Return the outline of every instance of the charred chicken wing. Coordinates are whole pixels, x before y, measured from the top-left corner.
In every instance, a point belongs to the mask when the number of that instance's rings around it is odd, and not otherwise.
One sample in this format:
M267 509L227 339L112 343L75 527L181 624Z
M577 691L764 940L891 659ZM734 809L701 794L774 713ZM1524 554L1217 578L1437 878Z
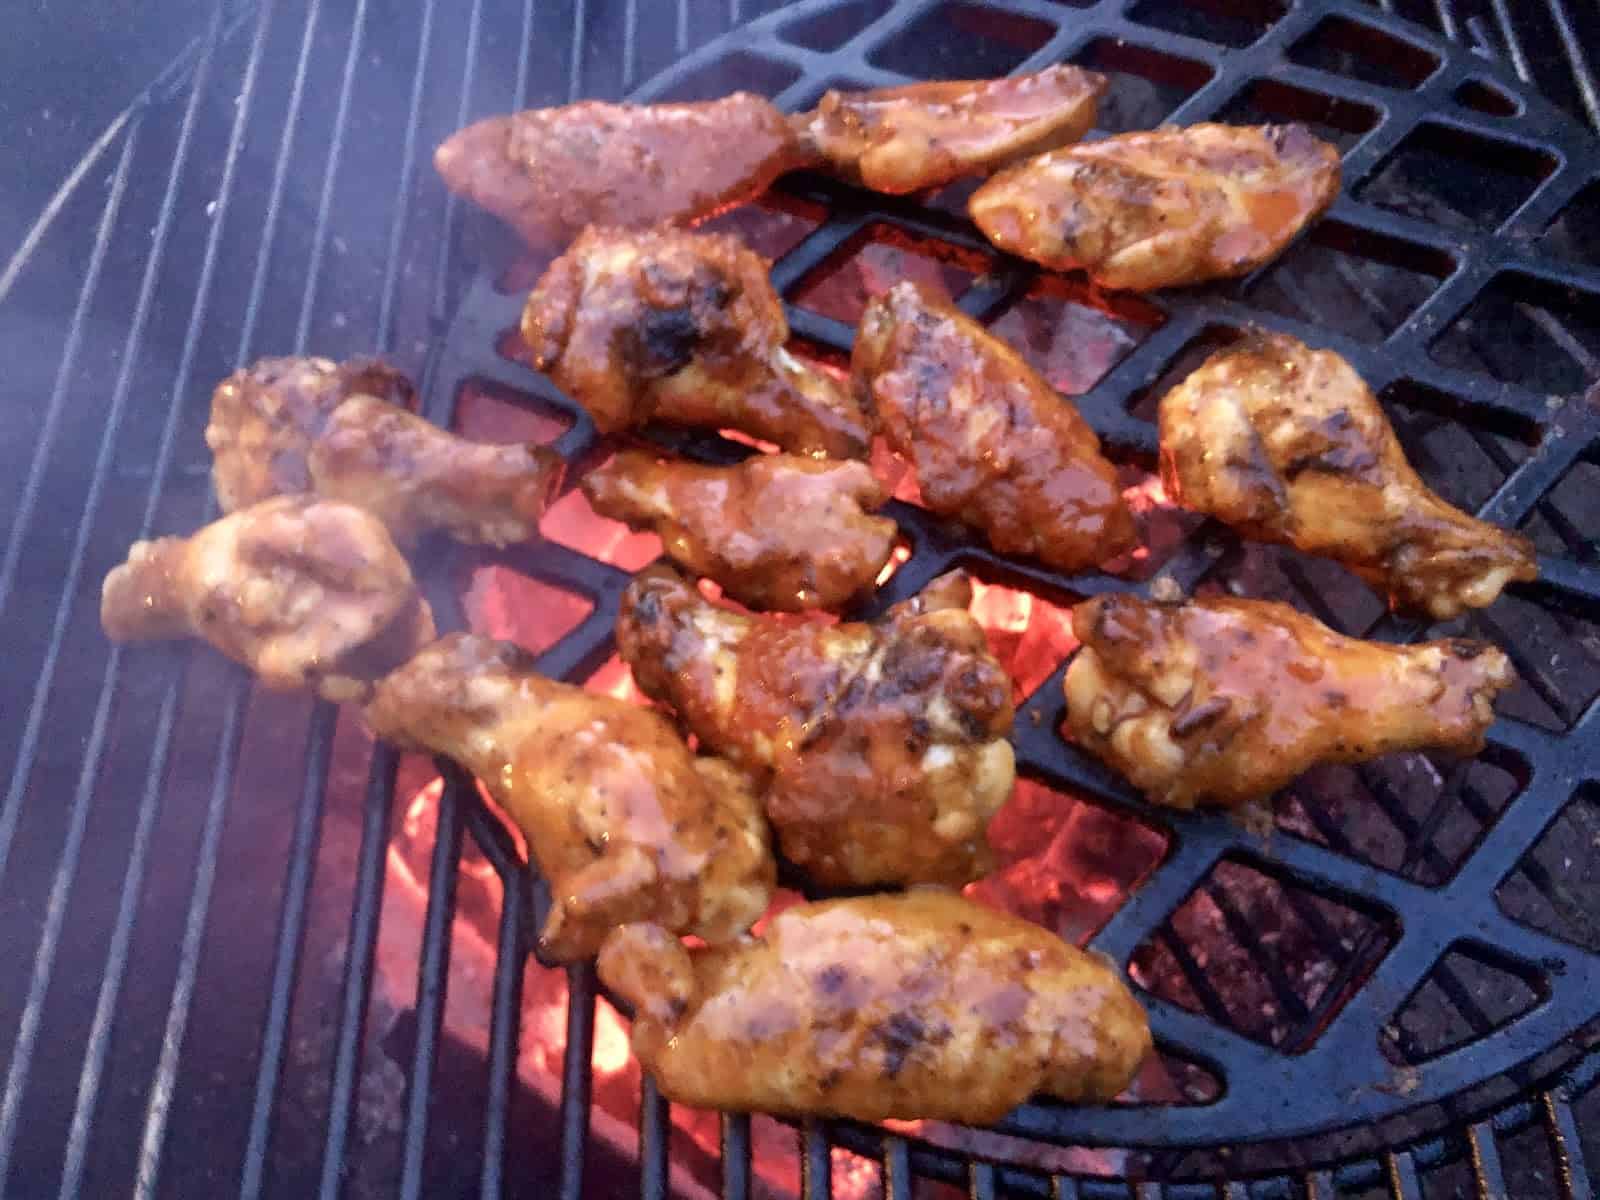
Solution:
M401 663L435 635L431 611L417 590L410 569L381 523L361 508L311 497L291 496L272 498L224 517L190 536L135 542L126 562L109 573L103 587L101 617L106 634L116 642L197 637L254 671L269 688L290 689L309 685L333 702L362 698L372 680Z
M946 892L923 890L792 906L774 918L760 940L693 951L655 925L628 925L610 935L598 963L601 979L636 1008L632 1046L667 1098L698 1107L877 1120L891 1118L992 1123L1037 1092L1075 1102L1108 1101L1128 1085L1152 1045L1145 1014L1111 964L1037 926Z
M709 604L692 585L666 567L638 576L625 593L617 629L619 649L646 694L673 705L703 744L769 779L765 803L784 855L821 884L840 886L922 882L965 883L992 865L986 824L1010 795L1015 763L1007 736L1013 717L1010 680L987 649L984 633L966 610L971 587L960 574L945 577L877 622L827 626L740 615Z
M1169 492L1185 507L1213 515L1253 538L1285 544L1340 561L1390 596L1395 606L1421 610L1441 621L1493 602L1509 580L1534 580L1539 570L1530 541L1456 510L1429 489L1409 464L1380 404L1350 365L1336 353L1313 350L1286 334L1255 334L1240 345L1216 354L1163 398L1160 409L1162 473Z
M1179 808L1237 804L1271 795L1318 762L1358 762L1398 750L1440 749L1466 755L1478 753L1493 717L1492 700L1515 678L1505 654L1488 644L1457 638L1402 647L1347 638L1281 602L1215 597L1164 606L1128 596L1100 596L1073 609L1073 628L1084 644L1065 674L1069 729L1076 741L1123 774L1155 802Z
M1071 403L1051 389L1014 350L941 297L906 280L869 304L861 320L851 365L856 387L891 445L913 464L926 507L980 528L997 551L1033 556L1058 569L1075 570L1103 562L1130 548L1136 537L1134 522L1117 485L1114 468L1100 453L1098 439Z
M591 228L552 266L531 295L522 320L522 333L540 368L589 411L602 432L614 432L653 420L710 428L733 427L797 453L843 458L865 458L871 430L848 394L825 375L805 368L783 348L789 331L765 261L733 237L672 230L633 233Z
M968 207L973 220L997 247L1056 270L1082 269L1104 287L1142 291L1241 275L1270 260L1333 202L1340 185L1340 159L1337 149L1297 125L1247 127L1201 124L1122 135L1059 149L999 173L972 195Z
M645 918L714 943L736 937L761 915L769 901L775 875L765 825L747 777L722 760L693 756L666 720L646 709L542 677L533 671L530 656L512 644L456 633L429 646L380 682L365 714L374 732L404 747L448 755L474 774L522 830L552 893L552 908L539 938L545 955L560 962L592 956L612 926Z
M831 462L786 455L756 455L735 466L718 467L663 461L642 452L625 452L585 477L582 488L598 512L659 533L667 554L690 571L716 581L730 597L753 608L786 611L839 608L872 585L892 552L897 528L893 520L870 515L888 496L865 462Z

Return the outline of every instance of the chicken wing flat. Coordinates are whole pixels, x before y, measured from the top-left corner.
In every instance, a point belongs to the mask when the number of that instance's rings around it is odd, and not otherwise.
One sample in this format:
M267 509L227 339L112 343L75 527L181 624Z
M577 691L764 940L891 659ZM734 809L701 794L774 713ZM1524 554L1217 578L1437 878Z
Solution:
M1127 1086L1152 1046L1146 1016L1112 965L1035 925L945 892L923 890L791 906L773 919L760 940L693 951L655 925L628 925L611 934L597 964L603 982L634 1005L633 1048L666 1097L697 1107L876 1120L929 1118L984 1124L996 1121L1036 1092L1075 1102L1109 1101Z
M1387 594L1397 607L1421 610L1441 621L1493 602L1509 581L1536 579L1539 567L1530 541L1459 511L1430 490L1409 464L1381 406L1354 369L1336 353L1312 350L1288 335L1258 333L1212 357L1163 398L1160 409L1162 475L1169 493L1183 506L1218 517L1249 537L1291 545L1305 552L1338 560Z
M1194 126L1128 134L1059 149L999 173L975 192L968 203L971 218L997 247L1056 270L1082 269L1104 287L1142 291L1244 274L1278 255L1299 232L1330 205L1340 190L1339 151L1298 125L1242 127L1200 123Z
M1136 539L1134 520L1121 495L1113 466L1101 455L1097 437L1071 403L1051 389L1014 350L932 291L905 280L869 304L861 319L852 360L854 384L891 445L912 463L926 507L978 527L1002 553L1029 555L1062 570L1075 570L1103 562L1130 548Z
M541 950L554 961L592 957L612 926L644 918L715 943L740 935L761 915L770 900L775 870L763 819L748 778L720 759L693 756L668 723L650 710L542 677L533 670L531 656L513 644L456 633L439 640L380 682L365 715L375 733L401 746L447 755L473 773L522 830L552 893L552 908L540 935Z
M933 187L969 174L986 174L1011 161L1077 141L1093 126L1107 80L1096 73L1063 63L1032 74L989 80L935 82L864 91L827 90L815 110L792 119L800 138L830 172L879 192L901 194Z
M732 237L667 230L641 232L589 229L550 268L531 295L522 319L522 334L539 367L590 413L601 432L615 432L653 420L711 428L734 427L795 453L838 458L865 458L870 436L868 424L850 396L827 376L804 367L784 350L789 330L765 260Z
M761 193L780 175L808 161L786 117L764 98L743 92L710 102L646 105L589 102L491 117L452 134L435 152L435 166L447 187L504 220L536 251L558 252L590 224L632 229L700 220Z
M409 543L428 530L440 529L465 542L505 545L530 538L561 479L564 463L553 450L535 445L495 445L470 442L436 426L406 409L413 390L403 375L371 359L338 364L320 357L265 358L223 381L215 391L206 439L214 455L213 478L223 511L234 511L274 495L310 492L356 504L382 518L398 541Z
M837 886L924 882L965 883L992 865L986 824L1010 795L1015 765L1007 736L1013 717L1010 680L988 651L984 633L967 611L971 585L957 573L945 577L877 622L824 625L742 615L711 605L676 572L661 566L636 577L624 594L617 630L618 647L643 692L674 707L704 745L768 779L765 803L783 854L820 884Z
M1505 654L1488 644L1457 638L1400 647L1345 637L1281 602L1215 597L1163 606L1125 595L1096 597L1073 608L1073 626L1083 645L1065 675L1069 730L1076 741L1124 775L1153 801L1178 808L1237 804L1271 795L1317 763L1362 761L1393 751L1435 749L1470 755L1482 750L1495 696L1515 679Z
M892 519L870 515L888 496L865 462L819 460L787 455L756 455L735 466L718 467L659 460L653 455L630 450L585 477L581 486L597 512L658 533L668 556L692 572L715 580L732 599L754 608L783 611L839 608L872 586L893 550L898 527Z
M197 637L254 671L269 688L286 689L310 686L334 702L363 698L372 680L401 663L436 635L431 612L383 524L359 507L312 497L291 496L272 498L222 518L190 536L135 542L126 561L109 573L103 585L101 619L106 635L118 642Z

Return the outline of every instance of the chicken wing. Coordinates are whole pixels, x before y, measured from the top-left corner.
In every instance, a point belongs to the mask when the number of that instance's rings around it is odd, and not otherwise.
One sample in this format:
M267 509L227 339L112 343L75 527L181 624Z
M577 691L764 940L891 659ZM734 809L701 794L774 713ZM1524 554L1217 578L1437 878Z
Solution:
M1410 466L1381 406L1353 368L1336 353L1312 350L1288 335L1259 333L1215 355L1163 398L1160 409L1162 475L1168 491L1182 506L1218 517L1248 537L1291 545L1307 553L1336 559L1388 594L1397 607L1422 610L1440 621L1492 603L1509 581L1537 578L1537 561L1530 541L1453 508L1428 488Z
M1152 1045L1145 1014L1111 964L1028 922L943 891L913 891L792 906L774 918L759 941L692 951L656 925L625 925L606 940L597 965L603 982L634 1006L633 1049L668 1099L698 1107L795 1115L835 1115L865 1120L926 1118L990 1124L1037 1092L1075 1102L1109 1101L1129 1083Z
M536 251L558 252L590 224L635 229L700 220L762 193L778 176L809 161L786 117L763 97L741 92L712 102L636 105L589 102L486 118L453 134L435 152L435 166L448 188L501 218Z
M674 706L702 744L769 778L765 803L783 854L820 884L838 886L923 882L965 883L992 865L986 825L1010 794L1015 765L1007 736L1014 716L1009 678L988 651L984 633L966 610L971 590L964 576L952 573L876 622L826 625L740 615L711 605L683 577L662 566L638 576L624 593L617 629L618 647L644 693Z
M116 642L198 637L255 672L269 688L311 687L334 702L363 698L371 681L399 664L436 635L431 612L384 526L364 509L303 495L271 498L226 516L188 537L169 537L133 543L127 561L110 572L103 585L101 619L106 634Z
M999 173L975 192L968 203L971 218L997 247L1057 270L1082 269L1104 287L1142 291L1241 275L1272 259L1336 198L1340 183L1340 153L1299 125L1245 127L1203 124L1123 135L1059 149Z
M550 268L528 300L521 330L538 366L590 413L601 432L614 432L655 419L692 426L734 427L795 453L841 458L865 458L871 432L850 396L825 375L805 368L784 349L789 330L765 260L732 237L667 230L635 233L590 228Z
M659 461L654 455L624 451L583 479L583 490L599 513L656 531L668 555L687 569L716 581L728 596L753 608L773 610L839 609L872 585L893 551L897 527L892 519L868 515L888 498L866 463L821 461L789 455L756 455L735 466L721 467Z
M370 359L338 364L324 358L266 358L230 376L217 387L205 436L214 456L213 478L223 511L234 511L274 495L310 492L362 506L385 522L396 539L407 544L426 531L440 529L465 542L505 545L530 538L561 479L564 463L553 450L535 445L494 445L469 442L407 411L412 386L400 373Z
M1217 596L1168 606L1115 594L1086 601L1073 608L1073 628L1084 644L1066 673L1067 726L1075 740L1124 775L1155 802L1178 808L1236 804L1267 797L1319 762L1358 762L1398 750L1440 749L1470 756L1482 750L1495 696L1514 681L1506 655L1488 644L1458 638L1401 647L1345 637L1283 603Z
M540 934L541 950L554 961L592 957L610 928L644 918L715 943L741 935L769 903L775 872L763 818L748 777L722 760L692 755L668 722L650 710L542 677L519 646L458 633L439 640L379 682L365 715L375 733L403 747L448 755L474 774L522 830L552 893L551 911Z
M814 111L791 118L799 137L830 172L879 192L898 194L934 187L968 174L986 174L1011 161L1078 141L1093 125L1106 78L1076 66L1060 64L1032 74L989 80L935 82L864 91L827 91Z
M1101 455L1097 437L1070 402L1052 390L1014 350L932 291L905 280L869 304L861 320L851 364L855 385L891 445L913 464L925 506L978 527L1002 553L1031 555L1052 566L1071 571L1100 563L1130 548L1137 538L1133 518L1122 497L1112 465Z

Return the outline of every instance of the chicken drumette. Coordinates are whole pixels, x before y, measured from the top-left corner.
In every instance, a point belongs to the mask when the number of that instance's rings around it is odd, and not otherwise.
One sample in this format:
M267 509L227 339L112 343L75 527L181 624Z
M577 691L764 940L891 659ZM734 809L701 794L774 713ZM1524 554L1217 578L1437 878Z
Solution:
M361 508L311 497L291 496L272 498L222 518L190 536L135 542L126 562L109 573L103 585L101 619L107 635L118 642L197 636L255 672L269 688L289 689L309 685L333 702L362 698L372 680L401 663L436 635L430 611L417 589L410 570L382 523Z
M540 935L541 948L550 959L564 961L592 956L612 926L644 919L718 943L740 935L760 916L769 902L775 871L763 818L748 777L720 759L693 756L669 724L650 710L542 677L533 670L531 657L515 645L457 633L435 643L379 682L365 715L375 733L401 746L448 755L474 774L523 831L553 896L550 913Z
M442 529L462 541L504 545L530 538L562 476L563 462L551 449L529 445L494 445L469 442L407 411L412 389L404 376L379 362L361 359L340 365L321 357L266 358L224 380L215 390L206 439L214 454L213 479L223 511L234 511L274 495L309 492L361 506L384 520L397 540L408 543L427 530Z
M634 1005L633 1047L667 1098L698 1107L804 1115L993 1122L1037 1092L1073 1102L1108 1101L1128 1085L1152 1045L1145 1014L1111 964L1026 921L944 892L924 890L793 906L774 918L759 941L693 951L655 925L628 925L613 933L602 948L598 971L609 987Z
M754 608L775 610L836 609L872 585L893 550L897 527L891 519L868 515L888 498L866 463L822 461L787 455L756 455L735 466L718 467L659 460L653 455L630 450L584 477L583 490L599 513L657 531L668 555L687 569L716 581L729 597Z
M1488 644L1459 638L1401 646L1347 638L1281 602L1217 597L1164 606L1124 595L1096 597L1073 608L1073 627L1083 644L1065 676L1069 731L1080 744L1126 776L1155 802L1179 808L1237 804L1266 797L1317 763L1363 761L1392 751L1435 749L1470 755L1482 750L1495 696L1514 681L1506 655Z
M522 333L540 368L588 410L602 432L614 432L654 420L693 426L736 428L795 453L863 459L870 435L868 424L848 393L827 376L806 368L785 351L788 327L765 260L732 237L667 230L634 233L591 228L551 266L530 297L522 321Z
M1015 765L1007 736L1013 717L1010 680L988 651L984 633L967 611L971 585L959 574L947 575L875 623L805 624L741 615L709 604L694 586L666 567L640 575L625 592L617 629L618 647L645 693L674 706L703 744L770 778L765 803L785 856L824 885L969 881L992 865L986 825L1010 794Z
M1060 149L1000 172L973 194L968 208L974 222L999 248L1058 270L1082 269L1105 287L1142 291L1244 274L1274 257L1337 197L1340 180L1339 151L1298 125L1243 127L1201 124L1122 135Z
M1508 581L1537 578L1537 561L1530 541L1452 508L1425 485L1408 462L1381 406L1354 369L1336 353L1312 350L1288 335L1259 333L1212 357L1163 398L1160 408L1162 475L1170 494L1185 507L1216 516L1249 537L1292 545L1305 552L1338 560L1388 594L1395 606L1420 610L1441 621L1493 602Z
M935 293L906 280L869 304L861 320L851 364L855 385L891 445L913 464L924 503L932 511L957 518L981 529L998 551L1033 556L1061 570L1075 570L1100 563L1130 548L1136 539L1135 522L1120 493L1113 466L1101 455L1097 437L1071 403L1051 389L1014 350Z

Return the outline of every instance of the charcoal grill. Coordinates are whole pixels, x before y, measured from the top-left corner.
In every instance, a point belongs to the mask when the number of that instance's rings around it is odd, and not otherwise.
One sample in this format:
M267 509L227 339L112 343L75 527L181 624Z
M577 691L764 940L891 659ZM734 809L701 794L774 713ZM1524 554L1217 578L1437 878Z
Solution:
M97 140L0 273L0 325L13 375L0 487L10 519L0 577L8 671L0 682L0 746L13 765L0 807L0 940L12 983L0 995L0 1189L6 1195L493 1195L670 1190L671 1112L645 1082L636 1166L612 1164L589 1138L597 983L588 965L571 967L558 1106L541 1114L522 1093L517 1071L527 959L547 900L509 832L446 763L424 860L414 998L383 1034L404 1078L373 1076L372 1008L404 764L324 704L254 693L246 676L203 652L108 649L96 629L96 583L136 535L191 529L211 513L202 431L210 386L236 364L263 353L386 354L423 379L427 415L459 423L464 394L490 394L545 423L569 462L600 452L585 415L504 351L521 299L496 284L511 247L491 222L447 199L426 164L432 145L476 115L579 97L700 98L747 86L798 107L826 88L1084 62L1112 75L1106 129L1210 118L1306 120L1345 151L1346 193L1304 243L1250 280L1124 304L992 254L960 215L959 193L921 205L796 176L769 199L782 242L774 273L802 347L824 362L848 352L851 325L828 281L889 249L956 284L965 311L1028 332L1070 310L1116 344L1077 401L1132 479L1153 465L1153 399L1206 349L1254 321L1338 350L1380 391L1415 462L1447 497L1537 538L1544 578L1464 626L1504 644L1523 676L1479 768L1428 764L1316 774L1279 803L1273 829L1151 810L1061 739L1061 663L1028 695L1017 720L1018 765L1029 779L1156 831L1164 853L1092 937L1140 981L1177 1094L1169 1101L1081 1109L1030 1103L999 1126L1007 1141L952 1142L938 1131L807 1121L795 1132L799 1194L827 1196L843 1151L871 1161L874 1186L897 1198L939 1180L971 1191L1076 1197L1589 1196L1599 1131L1600 769L1596 748L1600 399L1583 391L1600 369L1600 249L1593 236L1600 150L1579 120L1598 115L1580 15L1566 7L1439 1L1420 13L1444 38L1401 20L1391 4L1131 0L812 0L795 6L485 1L388 13L370 0L219 5L201 39ZM999 558L914 505L892 506L913 550L868 610L880 610L953 565L1051 601L1173 580L1284 592L1348 632L1405 640L1425 633L1293 554L1242 547L1215 525L1182 524L1140 568L1068 578ZM420 568L445 624L465 622L460 580L491 565L581 598L588 612L539 659L548 674L582 680L603 667L626 570L554 541L493 555L431 548ZM468 866L500 888L491 979L452 972L458 898ZM717 1183L728 1196L758 1195L751 1119L723 1117ZM490 1015L484 1052L464 1057L445 1035L447 1010L470 987ZM1042 1170L1028 1150L1040 1146L1100 1148L1095 1170ZM710 460L746 452L721 438L692 436L671 444Z

